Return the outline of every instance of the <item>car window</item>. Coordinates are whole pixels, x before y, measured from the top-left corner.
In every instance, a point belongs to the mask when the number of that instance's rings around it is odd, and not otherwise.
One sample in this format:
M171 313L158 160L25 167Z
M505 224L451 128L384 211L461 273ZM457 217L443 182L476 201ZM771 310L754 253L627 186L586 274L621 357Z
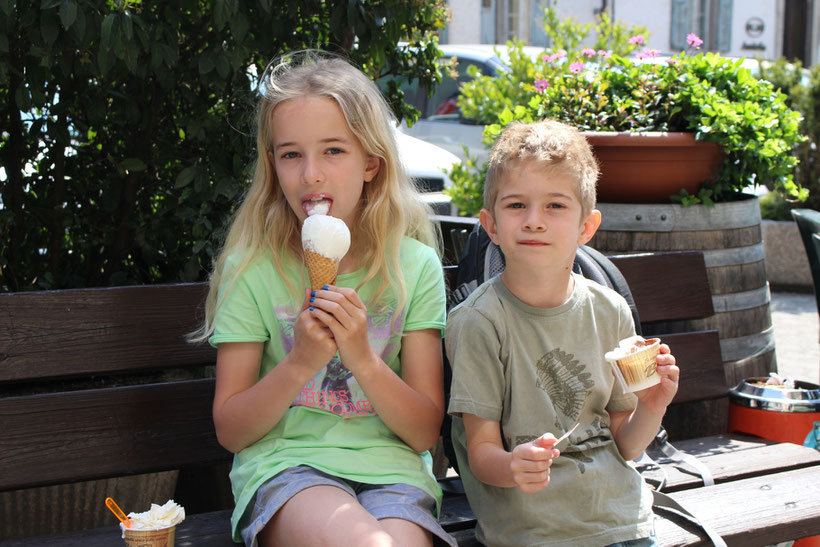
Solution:
M489 74L489 70L481 64L470 60L459 60L455 68L458 75L456 79L451 78L448 74L444 74L442 81L428 101L426 107L422 111L422 118L448 118L457 119L458 112L457 101L460 87L463 83L472 80L468 73L469 66L477 66L480 73Z

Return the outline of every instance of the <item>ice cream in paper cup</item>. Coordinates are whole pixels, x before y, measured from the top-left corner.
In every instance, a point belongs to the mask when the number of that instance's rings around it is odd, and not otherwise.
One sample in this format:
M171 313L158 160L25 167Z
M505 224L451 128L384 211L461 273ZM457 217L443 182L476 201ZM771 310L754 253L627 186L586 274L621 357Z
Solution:
M605 359L611 363L616 377L626 392L634 392L649 388L660 382L660 377L657 371L657 365L656 358L659 353L660 339L656 338L645 339L640 336L634 336L620 341L618 348L605 353Z
M163 505L152 504L151 508L147 511L142 513L130 513L128 517L132 525L127 528L121 522L120 527L123 533L126 547L173 547L175 539L175 529L185 518L185 508L170 500Z

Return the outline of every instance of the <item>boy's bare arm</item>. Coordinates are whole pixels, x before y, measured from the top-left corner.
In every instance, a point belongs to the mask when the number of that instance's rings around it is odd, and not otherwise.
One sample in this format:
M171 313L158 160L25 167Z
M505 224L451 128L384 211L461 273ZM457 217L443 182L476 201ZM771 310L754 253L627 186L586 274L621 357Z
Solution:
M516 446L511 453L505 450L502 442L500 426L498 422L481 418L472 414L464 413L462 417L467 435L467 446L470 469L477 478L488 485L507 488L518 487L524 492L531 493L539 491L549 484L551 462L560 454L554 447L556 438L551 434L546 434L534 441Z
M632 460L639 457L656 435L667 407L671 402L677 392L680 371L676 365L676 362L667 345L661 344L661 353L657 356L658 372L661 377L661 382L653 387L637 392L638 404L634 411L628 412L614 412L610 413L611 422L610 427L616 444L625 460Z

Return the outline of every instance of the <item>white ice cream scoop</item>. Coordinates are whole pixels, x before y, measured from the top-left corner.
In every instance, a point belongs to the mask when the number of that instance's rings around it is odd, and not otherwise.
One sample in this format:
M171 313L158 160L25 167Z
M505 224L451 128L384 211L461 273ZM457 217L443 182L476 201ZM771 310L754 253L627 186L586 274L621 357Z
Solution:
M302 244L304 249L334 260L341 260L350 248L350 232L343 220L327 215L315 214L308 217L304 222L302 228Z

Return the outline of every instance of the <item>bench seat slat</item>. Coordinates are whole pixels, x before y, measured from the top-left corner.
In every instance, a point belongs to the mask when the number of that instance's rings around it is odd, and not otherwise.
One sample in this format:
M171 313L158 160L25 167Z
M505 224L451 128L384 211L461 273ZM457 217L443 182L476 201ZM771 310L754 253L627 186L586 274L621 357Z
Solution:
M694 456L711 471L716 483L721 483L779 472L820 465L820 452L804 446L787 443L777 443L750 436L721 435L680 441L673 444L680 451ZM672 492L701 487L703 483L696 471L686 466L670 460L661 454L650 450L649 455L657 462L662 465L667 477L665 492ZM662 476L660 471L652 469L644 472L644 476L658 481Z
M198 326L197 321L204 316L199 308L206 297L207 283L156 285L0 294L0 378L0 382L50 378L207 364L215 363L215 349L206 344L191 345L186 342L185 335Z
M3 425L3 434L0 438L0 459L3 463L3 471L0 475L0 490L15 489L114 476L177 469L186 465L223 461L230 458L230 453L217 444L211 413L214 379L188 381L5 398L0 398L0 421Z
M770 545L793 539L820 534L820 466L806 468L673 493L672 497L702 521L711 526L726 540L727 544L748 547ZM683 528L668 518L656 520L656 532L663 546L710 545L701 534Z
M225 510L193 515L187 515L185 521L178 526L175 532L175 546L180 547L235 547L239 544L233 542L230 533L230 510ZM41 547L45 545L52 547L107 547L124 544L118 526L114 525L91 530L67 533L43 537L36 537L0 542L5 547Z

